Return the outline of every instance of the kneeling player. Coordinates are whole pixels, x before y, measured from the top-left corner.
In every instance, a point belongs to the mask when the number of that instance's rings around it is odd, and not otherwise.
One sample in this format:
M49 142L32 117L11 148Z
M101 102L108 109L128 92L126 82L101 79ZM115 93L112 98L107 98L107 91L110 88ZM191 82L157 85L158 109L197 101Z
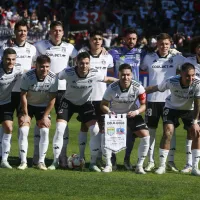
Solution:
M144 174L146 173L143 168L143 163L147 154L149 147L149 138L150 138L149 134L148 129L141 115L138 115L145 111L146 107L145 102L146 104L146 96L145 91L142 85L136 81L132 80L132 69L130 65L126 64L122 64L119 68L119 78L120 80L116 82L111 84L107 89L104 95L103 99L101 103L101 108L104 113L108 114L112 113L121 114L127 113L127 123L129 131L127 131L127 134L136 134L140 139L140 144L138 150L138 162L136 168L136 173L140 174ZM103 172L112 172L111 154L111 150L106 149L102 138L102 151L106 159L106 166ZM140 105L139 109L136 103L137 99L139 99ZM109 103L111 105L109 108ZM129 138L131 137L126 137ZM103 136L104 139L104 135Z

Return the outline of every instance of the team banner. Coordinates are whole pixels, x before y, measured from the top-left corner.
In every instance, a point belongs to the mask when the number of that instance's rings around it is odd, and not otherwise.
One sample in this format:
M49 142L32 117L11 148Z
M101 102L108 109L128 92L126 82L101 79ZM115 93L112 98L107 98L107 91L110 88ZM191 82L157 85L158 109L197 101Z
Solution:
M110 115L106 114L105 117L105 148L112 150L115 154L116 153L126 148L126 142L127 124L127 119L126 114L122 114Z

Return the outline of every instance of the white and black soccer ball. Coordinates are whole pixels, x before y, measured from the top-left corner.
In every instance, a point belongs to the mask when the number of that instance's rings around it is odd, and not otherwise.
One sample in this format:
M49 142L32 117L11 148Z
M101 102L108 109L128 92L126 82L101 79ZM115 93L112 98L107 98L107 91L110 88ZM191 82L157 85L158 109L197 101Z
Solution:
M83 168L85 164L85 160L82 158L81 160L80 155L76 154L72 154L69 158L68 156L68 168L71 169L81 169Z

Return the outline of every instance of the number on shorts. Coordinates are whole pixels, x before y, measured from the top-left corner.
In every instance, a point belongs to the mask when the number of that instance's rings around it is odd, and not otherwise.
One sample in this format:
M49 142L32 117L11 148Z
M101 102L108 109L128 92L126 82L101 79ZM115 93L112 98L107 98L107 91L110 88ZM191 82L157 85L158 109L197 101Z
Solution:
M152 116L152 110L153 109L149 108L146 110L146 114L144 115L148 116Z

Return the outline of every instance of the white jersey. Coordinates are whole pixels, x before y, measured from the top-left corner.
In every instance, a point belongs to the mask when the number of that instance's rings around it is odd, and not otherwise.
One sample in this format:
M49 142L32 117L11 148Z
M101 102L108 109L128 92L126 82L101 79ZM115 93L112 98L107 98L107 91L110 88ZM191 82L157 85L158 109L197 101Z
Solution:
M72 44L64 42L61 42L61 44L57 46L53 45L50 40L43 40L36 43L35 42L35 46L37 50L37 56L44 54L50 57L51 61L50 68L50 70L56 74L57 74L67 67L68 65L69 59L70 57L74 58L76 57L78 53L74 46ZM64 80L59 80L58 86L58 90L66 90L66 81Z
M193 104L194 98L200 98L200 78L199 80L196 76L195 79L191 86L187 87L185 87L181 86L180 81L181 78L180 75L178 75L165 80L160 84L158 86L159 91L163 92L164 91L168 89L171 91L171 94L166 98L165 107L178 110L193 110L194 105Z
M139 95L145 93L145 89L144 88L141 84L134 80L133 79L131 85L127 91L122 91L119 84L119 81L117 81L109 85L103 97L105 100L110 102L110 110L113 111L118 114L128 113L129 111L133 111L137 109L138 107L136 103L137 100Z
M197 57L195 56L191 56L193 57L187 57L185 62L187 62L193 64L195 67L195 74L199 79L200 77L200 63L198 62L197 61Z
M17 80L22 77L23 72L20 67L16 66L13 69L11 73L6 73L3 68L3 67L1 63L0 70L0 105L2 105L11 102L11 93L14 86Z
M58 88L58 80L57 75L50 71L43 81L38 81L36 74L36 69L32 69L24 74L22 78L21 86L21 90L23 91L27 91L27 100L28 104L34 106L43 107L47 106L50 100L49 95L50 93L54 93L57 92Z
M100 81L98 82L103 82L106 76L99 71L95 69L90 69L90 70L86 77L82 78L80 78L76 71L76 67L73 68L67 68L61 72L59 74L59 79L63 80L64 79L66 80L67 84L65 93L64 97L71 102L76 105L82 105L88 101L91 101L92 90L94 89L93 87L95 82Z
M162 81L167 79L168 78L176 75L176 70L183 64L184 64L185 59L183 56L179 55L175 55L169 54L165 57L158 57L160 56L156 53L150 53L145 56L143 61L140 67L143 70L147 70L149 74L149 85L159 85ZM171 91L167 90L163 93L157 92L150 94L148 94L147 99L148 102L165 102L166 97L171 93L169 92Z
M30 70L33 65L33 62L36 58L36 48L34 46L27 42L24 42L26 43L22 46L18 46L17 43L10 47L6 42L2 47L0 53L1 58L4 50L8 48L13 48L16 52L16 64L14 65L21 67L21 69L25 72L29 70ZM13 92L20 92L20 89L21 79L18 79L16 82L15 86L13 88Z

